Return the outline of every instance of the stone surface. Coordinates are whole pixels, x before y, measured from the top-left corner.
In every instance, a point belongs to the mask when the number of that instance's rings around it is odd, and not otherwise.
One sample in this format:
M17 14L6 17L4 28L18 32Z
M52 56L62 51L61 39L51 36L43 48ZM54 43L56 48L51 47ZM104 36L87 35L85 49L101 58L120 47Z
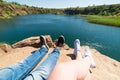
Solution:
M0 56L6 53L7 52L4 52L0 47Z
M40 36L36 36L38 37L31 37L23 40L12 45L13 48L19 48L23 47L30 46L37 48L39 48L41 46L40 41ZM50 47L54 47L54 44L50 36L51 35L47 35L45 36L48 46Z
M12 48L11 47L10 45L3 43L5 44L1 44L0 47L0 49L4 51L5 53L10 52Z

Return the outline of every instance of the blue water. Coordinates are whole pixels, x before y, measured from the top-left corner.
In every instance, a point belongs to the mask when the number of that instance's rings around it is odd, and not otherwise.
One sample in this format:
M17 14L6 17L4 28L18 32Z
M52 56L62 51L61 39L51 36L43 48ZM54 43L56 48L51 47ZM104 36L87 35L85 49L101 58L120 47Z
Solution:
M66 42L69 46L73 47L73 43L76 38L79 38L81 42L81 45L87 45L98 50L99 51L103 54L104 54L110 57L119 61L120 61L120 28L112 26L101 25L89 23L87 21L80 17L76 16L60 15L43 14L41 15L30 15L15 17L13 19L5 20L0 20L0 42L6 42L10 44L12 44L25 38L33 36L46 35L50 34L54 41L61 34L65 36Z

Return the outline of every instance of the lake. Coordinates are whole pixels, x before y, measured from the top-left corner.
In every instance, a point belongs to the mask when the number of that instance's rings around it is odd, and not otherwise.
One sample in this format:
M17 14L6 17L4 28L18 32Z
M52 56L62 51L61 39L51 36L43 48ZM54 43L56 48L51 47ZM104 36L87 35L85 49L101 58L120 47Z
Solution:
M89 23L81 17L77 16L61 15L43 14L41 14L36 15L28 15L15 17L11 19L5 20L0 20L0 42L5 42L11 44L12 44L25 38L31 37L32 36L47 35L51 35L52 39L54 40L60 36L58 35L64 35L66 40L66 43L71 47L73 47L73 43L76 38L80 39L81 43L81 45L87 45L98 50L99 51L103 54L104 54L110 57L119 61L120 61L120 28L118 27L102 25L95 24Z

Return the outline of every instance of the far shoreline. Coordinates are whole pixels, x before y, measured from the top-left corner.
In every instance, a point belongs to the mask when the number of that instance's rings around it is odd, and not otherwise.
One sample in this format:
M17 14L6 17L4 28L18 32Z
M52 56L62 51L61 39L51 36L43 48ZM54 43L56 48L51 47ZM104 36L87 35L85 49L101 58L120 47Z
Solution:
M116 27L120 27L120 18L119 18L112 16L106 16L92 15L72 15L74 16L78 16L82 17L90 23L93 23L98 24L111 26ZM14 17L18 17L16 16L12 16L10 17L0 17L0 20L11 19ZM61 15L62 14L58 14L57 15ZM25 15L30 15L28 14L27 14ZM56 15L56 14L54 14L52 15ZM23 15L22 15L20 16L25 16ZM35 13L34 15L36 15ZM39 15L41 15L40 13ZM37 13L37 15L38 15L38 14ZM67 15L67 14L66 13L66 15Z
M120 27L120 18L119 18L112 16L106 16L92 15L78 15L76 16L81 16L82 17L90 23L93 23L98 24L111 26L116 27Z

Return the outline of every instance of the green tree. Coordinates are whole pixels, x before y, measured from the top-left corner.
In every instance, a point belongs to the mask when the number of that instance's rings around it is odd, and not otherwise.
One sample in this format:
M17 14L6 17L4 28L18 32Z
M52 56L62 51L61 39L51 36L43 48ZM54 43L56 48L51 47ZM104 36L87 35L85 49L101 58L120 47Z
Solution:
M11 2L11 3L17 5L21 5L19 3L15 2Z
M0 0L0 2L3 2L3 0Z

